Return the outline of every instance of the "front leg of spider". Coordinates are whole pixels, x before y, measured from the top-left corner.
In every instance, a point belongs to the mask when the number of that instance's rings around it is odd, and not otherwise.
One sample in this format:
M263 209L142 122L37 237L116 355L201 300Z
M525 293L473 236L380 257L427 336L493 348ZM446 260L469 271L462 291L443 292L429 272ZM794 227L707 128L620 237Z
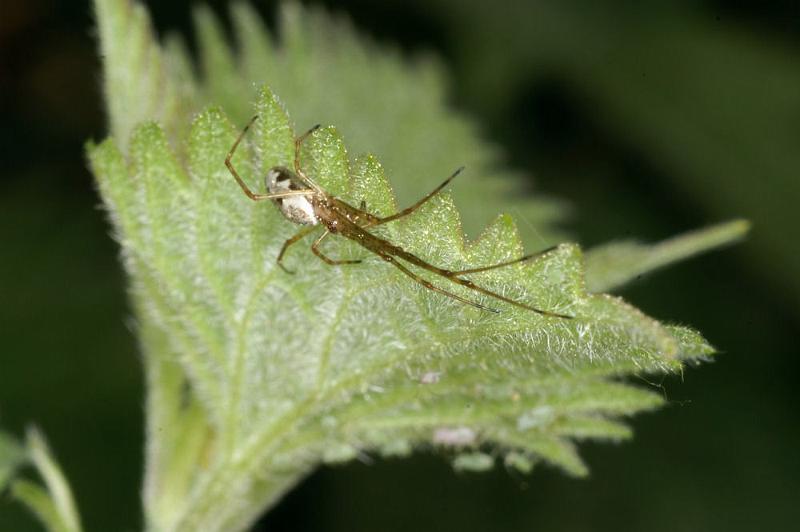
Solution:
M232 160L238 147L248 130L258 118L257 114L248 123L236 139L225 159L226 166L247 197L254 201L259 201L267 199L272 200L285 217L296 224L305 226L293 236L284 242L276 261L279 267L288 273L293 273L284 266L282 262L283 257L289 247L311 233L320 224L311 201L321 193L321 189L308 179L297 175L287 168L279 166L270 168L265 177L265 186L267 193L256 193L252 191L235 169ZM298 140L302 141L304 137L313 132L314 128ZM299 158L297 154L295 164L299 164Z
M268 199L274 200L301 195L311 192L311 190L296 190L275 192L271 192L266 194L254 193L237 172L232 162L233 157L238 147L248 130L258 118L256 114L247 124L243 129L232 146L225 159L225 164L228 169L246 196L254 201L260 201Z

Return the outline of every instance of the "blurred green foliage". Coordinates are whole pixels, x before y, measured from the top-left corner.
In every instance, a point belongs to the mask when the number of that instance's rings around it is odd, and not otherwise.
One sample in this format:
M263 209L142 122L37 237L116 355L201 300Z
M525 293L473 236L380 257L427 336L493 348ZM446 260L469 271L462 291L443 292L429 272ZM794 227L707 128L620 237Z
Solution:
M704 217L729 217L733 213L754 221L756 229L750 250L755 266L771 272L768 282L790 288L795 304L800 303L800 244L789 236L798 225L796 205L800 202L800 127L800 70L797 66L797 49L787 39L761 32L692 2L657 1L648 3L620 2L612 9L606 4L582 0L550 0L504 4L504 8L478 1L437 0L436 5L455 20L450 27L464 99L497 127L518 109L520 91L543 80L560 85L568 98L603 134L650 163L669 180L670 194L685 194Z

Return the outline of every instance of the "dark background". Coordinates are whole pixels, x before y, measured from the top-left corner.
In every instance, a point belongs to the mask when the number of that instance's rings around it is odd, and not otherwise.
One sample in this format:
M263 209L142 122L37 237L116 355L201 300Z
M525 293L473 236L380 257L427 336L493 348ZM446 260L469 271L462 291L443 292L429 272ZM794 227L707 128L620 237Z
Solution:
M324 5L348 13L362 31L411 53L434 51L452 73L452 104L481 122L485 136L506 147L510 163L536 176L538 189L568 200L574 208L566 226L587 247L619 236L654 240L710 223L740 216L752 219L755 230L746 243L650 275L625 290L622 295L655 317L696 326L722 353L715 362L662 382L670 406L634 420L635 440L621 445L583 444L582 451L593 473L578 481L543 467L527 478L500 469L480 476L455 474L444 460L434 456L321 469L286 497L259 525L263 530L649 530L690 531L787 530L795 528L800 487L800 429L796 389L798 358L800 195L800 6L792 1L686 2L608 2L602 10L590 2L567 2L335 1ZM89 2L30 0L4 3L0 20L0 339L0 425L20 436L29 421L41 425L73 486L87 530L133 530L141 526L138 494L142 454L142 386L135 338L126 325L125 284L83 153L83 142L106 134ZM149 2L158 30L174 29L191 36L189 1ZM0 496L0 530L36 530L38 525L5 494ZM272 4L258 7L270 22L275 18ZM224 2L210 2L225 17Z

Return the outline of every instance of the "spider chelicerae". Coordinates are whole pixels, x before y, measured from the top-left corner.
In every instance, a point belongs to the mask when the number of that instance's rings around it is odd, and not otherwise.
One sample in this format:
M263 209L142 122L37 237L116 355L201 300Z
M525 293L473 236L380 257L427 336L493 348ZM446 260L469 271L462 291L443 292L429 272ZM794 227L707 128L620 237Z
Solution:
M325 191L303 172L300 162L300 151L303 141L321 126L315 126L295 140L294 171L282 166L273 167L268 170L265 181L268 193L254 193L236 171L231 161L238 146L259 115L255 115L246 125L232 146L225 159L225 164L245 194L253 201L272 200L286 218L296 224L304 226L293 236L285 241L277 257L277 263L281 268L290 273L283 265L282 260L288 248L314 231L320 224L325 230L311 245L312 252L327 264L334 266L360 263L360 260L336 260L325 255L320 249L321 244L330 234L337 234L352 240L390 264L424 287L464 303L483 310L498 313L498 310L461 296L434 284L413 272L403 262L416 266L466 288L504 302L545 316L568 319L573 316L540 309L506 297L476 284L463 276L504 267L529 260L553 248L508 261L481 267L459 270L451 270L438 267L370 232L371 228L395 221L412 213L437 194L455 178L464 168L458 169L430 193L409 207L389 216L381 217L368 213L364 202L357 208Z

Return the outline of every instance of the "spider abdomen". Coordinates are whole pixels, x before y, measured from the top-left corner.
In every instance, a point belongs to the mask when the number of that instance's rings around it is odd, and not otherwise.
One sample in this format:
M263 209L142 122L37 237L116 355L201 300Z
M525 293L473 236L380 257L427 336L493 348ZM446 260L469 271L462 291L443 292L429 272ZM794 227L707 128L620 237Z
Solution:
M303 225L318 225L319 221L311 201L312 194L278 198L272 200L286 218L296 224ZM268 192L272 194L296 190L302 190L306 188L299 184L296 175L285 167L273 167L268 171L265 179Z

